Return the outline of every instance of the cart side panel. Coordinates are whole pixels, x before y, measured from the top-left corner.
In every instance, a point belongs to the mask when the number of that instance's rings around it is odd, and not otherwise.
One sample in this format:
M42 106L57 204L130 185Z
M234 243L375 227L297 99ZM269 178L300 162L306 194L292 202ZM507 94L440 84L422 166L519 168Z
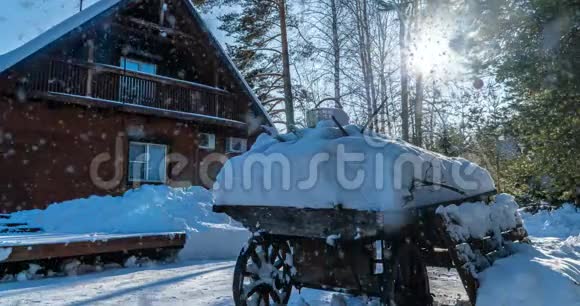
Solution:
M379 284L380 276L374 274L374 249L371 244L365 246L363 242L353 241L348 242L342 245L339 244L335 247L328 245L325 240L304 238L292 240L294 263L297 273L293 278L296 283L304 287L327 290L342 291L357 294L363 294L379 296L380 288Z
M352 240L356 238L377 236L383 227L383 215L377 212L346 209L318 209L268 206L214 206L214 211L226 213L235 220L241 223L252 232L264 231L272 235L277 235L326 239L329 235L339 235L344 240Z

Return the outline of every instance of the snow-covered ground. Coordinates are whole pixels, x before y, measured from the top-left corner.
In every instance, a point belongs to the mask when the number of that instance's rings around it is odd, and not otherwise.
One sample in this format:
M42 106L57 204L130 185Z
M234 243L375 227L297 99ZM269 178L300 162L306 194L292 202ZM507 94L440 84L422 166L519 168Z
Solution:
M43 243L71 241L80 235L90 236L95 233L104 238L112 234L139 234L163 232L187 232L187 244L180 254L181 259L228 259L238 255L240 247L248 240L249 232L230 219L227 215L212 213L212 194L202 187L179 188L146 185L140 188L127 191L124 195L115 197L109 196L94 196L84 199L78 199L50 205L47 209L22 211L10 215L10 223L25 223L32 227L42 228L45 235L35 235L34 243ZM11 245L10 235L22 236L27 234L0 234L0 248Z
M518 245L516 254L495 262L493 266L479 275L482 285L478 293L478 305L503 306L519 305L532 306L546 306L550 305L575 306L580 305L580 211L568 204L553 212L541 211L534 215L527 213L522 213L524 224L530 235L533 245Z
M522 216L525 220L525 225L530 235L539 238L548 237L552 237L564 239L580 235L580 212L572 204L565 204L559 209L555 211L542 210L533 215L522 211Z
M524 245L520 246L517 253L509 257L496 261L493 266L479 275L482 285L478 292L478 305L501 306L521 305L530 306L546 306L551 305L574 306L580 305L580 235L563 240L556 238L533 238L534 246Z
M103 272L79 276L46 279L22 282L12 282L0 284L0 300L2 305L186 305L211 305L220 306L233 305L231 294L231 280L235 261L187 261L180 263L139 268L115 269ZM455 271L443 269L430 269L431 287L438 305L467 305L465 292ZM578 304L559 304L562 295L573 297L580 303L580 296L578 290L568 292L563 288L559 288L563 283L559 281L541 292L551 292L552 300L541 299L532 304L510 304L498 302L503 296L514 295L515 291L502 289L494 293L504 293L491 300L483 300L477 305L502 305L509 306L526 305L544 305L573 306ZM300 293L294 291L289 306L319 306L330 305L334 293L305 289ZM346 297L347 305L367 305L365 299ZM528 291L524 286L519 293L528 296L539 296L538 292ZM554 240L550 239L538 247L549 249L554 247ZM511 280L511 275L504 275L506 280ZM490 294L484 293L487 298L494 298ZM496 286L506 286L503 281ZM557 279L551 276L551 280Z
M5 305L139 305L169 305L230 306L234 304L231 295L231 279L235 262L231 261L196 261L142 268L117 269L75 277L56 278L22 282L13 282L0 285L0 304ZM453 301L450 305L456 305L457 296L462 294L462 288L455 274L442 270L432 270L432 275L437 277L435 292L438 300L446 302ZM330 305L333 293L305 289L299 295L295 290L289 305L298 306L310 305L315 306ZM363 300L358 298L347 298L348 305L363 305Z
M80 276L60 277L20 282L6 282L0 284L0 305L26 305L30 304L49 305L232 305L231 284L234 263L233 259L224 261L183 261L173 264L159 264L136 268L114 269ZM497 261L495 265L480 275L483 285L480 291L478 305L533 306L575 306L580 304L580 222L576 222L580 216L570 205L561 210L551 213L542 213L535 215L523 214L524 221L533 237L534 247L523 246L517 255ZM466 296L455 270L430 269L431 286L436 300L441 305L465 305ZM294 291L290 304L294 306L315 305L329 305L336 294L306 289L299 293ZM370 305L362 298L343 297L348 305Z

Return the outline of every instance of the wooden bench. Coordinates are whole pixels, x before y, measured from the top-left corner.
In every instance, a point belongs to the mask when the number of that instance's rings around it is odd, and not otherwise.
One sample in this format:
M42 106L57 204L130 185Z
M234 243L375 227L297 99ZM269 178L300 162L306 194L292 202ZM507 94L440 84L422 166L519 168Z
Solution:
M74 257L79 256L143 250L180 249L184 247L187 235L183 232L165 232L163 233L110 234L50 234L44 233L0 236L0 251L10 254L4 260L0 261L1 264L49 259Z

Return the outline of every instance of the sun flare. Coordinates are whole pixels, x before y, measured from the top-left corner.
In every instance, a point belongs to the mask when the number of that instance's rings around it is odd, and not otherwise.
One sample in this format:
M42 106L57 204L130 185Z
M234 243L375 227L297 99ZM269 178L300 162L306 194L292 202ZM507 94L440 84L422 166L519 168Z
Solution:
M411 43L409 53L409 62L411 71L425 75L432 75L438 78L444 78L455 71L458 66L459 56L449 47L449 38L441 31L432 29L422 33Z

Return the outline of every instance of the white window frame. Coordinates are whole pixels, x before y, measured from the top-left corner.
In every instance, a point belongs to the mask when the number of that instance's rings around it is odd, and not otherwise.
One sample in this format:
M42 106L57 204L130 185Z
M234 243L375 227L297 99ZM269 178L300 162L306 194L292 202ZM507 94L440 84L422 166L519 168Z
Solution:
M208 137L208 141L209 145L207 146L202 146L200 141L198 146L200 147L198 148L209 150L215 150L216 146L216 138L215 134L211 133L199 133L199 140L201 140L202 135L207 135Z
M133 59L131 58L125 57L121 57L120 63L120 67L127 70L146 74L150 74L157 75L157 64L152 63ZM126 64L128 61L134 63L138 65L138 70L128 69ZM153 67L154 72L152 73L143 71L142 67L145 65L148 65Z
M232 137L228 137L226 141L226 151L229 153L243 153L247 151L247 140L246 138ZM242 141L242 149L240 150L235 150L232 148L232 144L233 140L238 140Z
M167 179L167 145L134 141L129 141L129 153L132 145L138 145L145 146L145 153L146 157L144 161L136 160L130 160L130 152L128 158L128 179L130 182L151 183L166 183ZM149 167L150 159L150 147L162 147L164 152L163 164L165 165L163 173L161 180L150 179ZM145 168L145 179L136 178L132 177L131 168L131 164L142 164Z

